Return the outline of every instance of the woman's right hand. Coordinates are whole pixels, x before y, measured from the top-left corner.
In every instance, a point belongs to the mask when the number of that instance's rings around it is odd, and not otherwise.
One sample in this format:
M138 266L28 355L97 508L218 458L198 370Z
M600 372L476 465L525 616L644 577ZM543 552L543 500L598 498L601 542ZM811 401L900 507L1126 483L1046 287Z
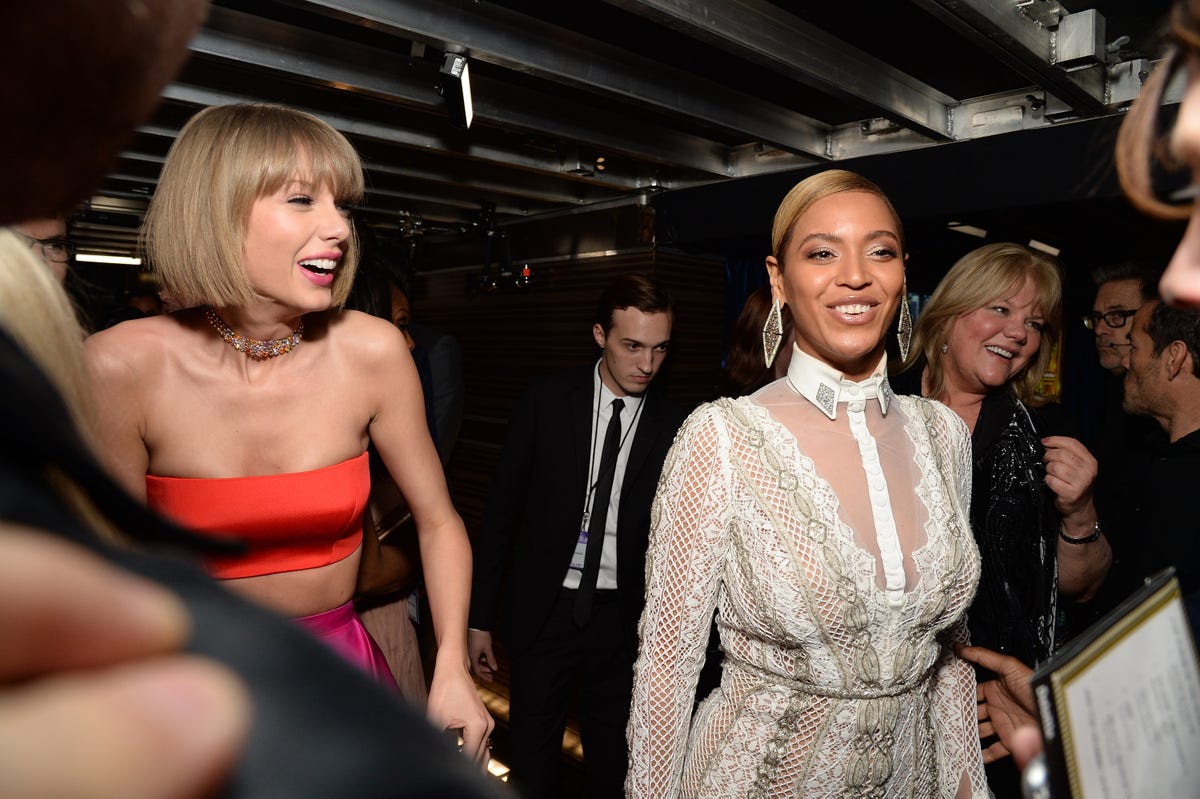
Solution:
M1089 532L1095 521L1095 512L1092 500L1092 488L1098 473L1097 461L1079 440L1065 436L1050 436L1040 440L1045 449L1046 484L1055 495L1055 506L1065 523L1073 524Z
M427 705L427 712L432 723L439 729L461 730L463 741L462 751L478 763L486 765L489 758L490 738L495 722L483 705L466 664L453 658L447 658L439 654L435 667Z

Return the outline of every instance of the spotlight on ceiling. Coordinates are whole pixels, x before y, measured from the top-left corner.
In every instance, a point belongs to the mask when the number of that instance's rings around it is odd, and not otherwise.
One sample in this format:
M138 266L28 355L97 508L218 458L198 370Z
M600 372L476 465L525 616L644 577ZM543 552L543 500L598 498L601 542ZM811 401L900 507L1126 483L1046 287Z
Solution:
M443 64L439 71L440 91L446 100L451 123L456 127L468 130L473 120L473 108L469 74L468 61L466 57L458 54L446 53Z
M1057 257L1061 252L1061 248L1055 247L1035 239L1031 239L1028 243L1028 246L1033 249L1039 250L1053 256Z
M986 238L988 234L987 230L976 226L968 225L957 222L947 222L947 228L954 231L979 238Z

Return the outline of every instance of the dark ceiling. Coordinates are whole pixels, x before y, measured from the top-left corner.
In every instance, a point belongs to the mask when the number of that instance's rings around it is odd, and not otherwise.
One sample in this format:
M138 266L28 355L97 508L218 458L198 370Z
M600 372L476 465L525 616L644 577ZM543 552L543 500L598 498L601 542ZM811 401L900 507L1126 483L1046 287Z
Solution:
M1037 146L1037 132L1100 120L1125 110L1157 52L1158 31L1169 0L1074 0L1063 5L1052 0L860 0L768 2L764 0L567 0L563 2L456 0L218 0L191 47L193 55L152 120L142 126L93 200L72 220L71 234L86 251L132 255L138 226L167 150L187 118L206 105L253 100L281 102L311 111L346 133L366 164L368 196L355 216L385 236L446 236L584 209L665 200L714 184L752 186L763 178L836 162L904 164L903 158L928 149L939 153L984 140L1011 137L1012 147ZM469 58L476 118L468 131L453 128L439 87L439 68L450 51ZM938 168L938 156L923 156L924 171L909 178L934 197L976 192L980 215L1005 210L992 185L970 183L970 172ZM737 203L734 193L705 195L707 203ZM1069 215L1073 197L1066 196L1059 215ZM1005 157L977 147L978 158ZM939 221L948 208L921 217ZM939 181L957 184L941 192Z

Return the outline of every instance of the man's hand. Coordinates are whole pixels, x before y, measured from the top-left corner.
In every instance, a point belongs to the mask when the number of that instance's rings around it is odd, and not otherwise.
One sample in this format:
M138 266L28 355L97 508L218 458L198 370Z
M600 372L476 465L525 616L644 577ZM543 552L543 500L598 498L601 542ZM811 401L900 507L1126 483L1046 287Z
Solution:
M982 666L996 673L999 677L977 684L979 731L981 740L995 736L1000 739L983 750L984 763L990 763L1008 756L1015 752L1025 753L1018 731L1026 727L1037 727L1035 704L1029 680L1032 670L1015 658L981 647L970 646L959 649L958 654L964 659Z

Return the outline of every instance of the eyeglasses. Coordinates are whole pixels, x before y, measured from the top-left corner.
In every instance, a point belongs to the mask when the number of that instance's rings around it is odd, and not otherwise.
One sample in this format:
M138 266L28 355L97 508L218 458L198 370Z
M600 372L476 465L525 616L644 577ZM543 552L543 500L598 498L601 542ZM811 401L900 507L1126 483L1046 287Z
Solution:
M1101 319L1108 327L1116 329L1122 328L1126 325L1129 318L1136 314L1137 310L1113 310L1108 312L1102 313L1092 312L1085 315L1082 320L1085 327L1090 330L1094 330Z
M60 263L67 263L76 254L76 245L68 240L59 238L39 239L14 230L32 249L36 245L44 259L49 262Z

